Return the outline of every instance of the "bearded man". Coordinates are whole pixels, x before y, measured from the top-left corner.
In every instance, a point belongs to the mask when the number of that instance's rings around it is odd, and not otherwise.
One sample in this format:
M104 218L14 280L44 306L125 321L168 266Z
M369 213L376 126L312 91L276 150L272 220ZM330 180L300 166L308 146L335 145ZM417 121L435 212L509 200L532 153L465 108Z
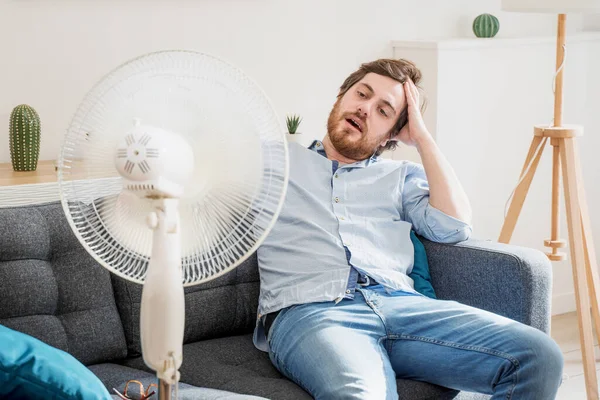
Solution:
M290 177L285 201L277 222L257 252L261 282L257 325L254 336L255 347L268 352L274 367L317 399L398 399L396 378L424 381L449 388L491 394L493 399L553 399L561 382L563 359L560 348L548 335L534 328L489 312L456 302L433 298L417 291L410 276L414 261L414 249L410 231L432 241L454 243L468 239L472 234L470 204L457 176L425 126L419 104L420 70L408 60L381 59L362 65L343 82L327 123L327 132L322 141L314 141L307 149L295 143L290 145ZM393 150L399 142L417 149L423 164L380 158L385 150Z

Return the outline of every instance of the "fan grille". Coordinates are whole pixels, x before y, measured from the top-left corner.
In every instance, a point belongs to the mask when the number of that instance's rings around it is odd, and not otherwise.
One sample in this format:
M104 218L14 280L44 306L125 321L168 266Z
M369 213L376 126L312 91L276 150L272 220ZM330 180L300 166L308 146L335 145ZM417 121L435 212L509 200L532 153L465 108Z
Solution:
M256 250L276 220L283 201L287 184L287 143L275 111L260 88L238 69L223 61L205 54L187 51L166 51L144 55L121 65L106 76L87 94L75 114L65 137L59 162L59 185L63 207L72 228L86 249L105 267L128 280L143 283L152 247L152 232L145 223L147 214L154 209L153 203L123 189L125 181L120 177L114 164L120 142L138 119L143 123L182 135L194 150L195 166L193 175L180 201L183 285L191 285L212 279L237 266Z

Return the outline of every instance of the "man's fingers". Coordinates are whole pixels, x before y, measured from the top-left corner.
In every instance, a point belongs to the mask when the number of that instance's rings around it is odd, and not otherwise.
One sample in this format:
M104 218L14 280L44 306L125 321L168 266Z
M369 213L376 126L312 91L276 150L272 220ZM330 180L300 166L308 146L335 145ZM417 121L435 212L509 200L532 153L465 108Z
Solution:
M405 82L405 89L407 100L408 103L412 105L415 109L418 109L419 105L419 93L417 88L410 78L408 78Z
M418 105L419 98L419 94L418 90L416 86L412 80L409 80L413 95L414 101L415 99L415 104Z
M411 86L410 85L410 81L411 80L407 79L404 86L406 98L407 98L407 102L409 106L411 105L415 105L414 98L414 97Z

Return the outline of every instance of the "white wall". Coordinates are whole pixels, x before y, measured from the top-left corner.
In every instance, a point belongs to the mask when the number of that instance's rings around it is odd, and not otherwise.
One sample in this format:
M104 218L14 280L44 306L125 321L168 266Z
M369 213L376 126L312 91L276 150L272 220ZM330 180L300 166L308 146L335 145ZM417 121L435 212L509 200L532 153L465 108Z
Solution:
M8 137L8 117L13 107L22 103L30 104L38 110L43 121L41 159L56 158L61 138L79 102L90 87L104 74L124 61L146 52L170 48L194 49L214 54L237 65L258 82L271 99L283 123L285 113L300 113L305 118L301 128L304 143L323 136L327 117L342 80L362 62L392 55L391 40L470 36L473 17L485 11L499 16L501 25L498 37L555 34L555 16L501 12L499 0L382 0L375 2L352 0L177 0L173 1L161 0L0 0L0 162L9 162ZM598 127L598 103L589 100L583 122ZM516 152L506 152L507 162L517 166L523 163L523 150L521 144ZM569 17L568 32L580 30L585 24L581 17ZM484 233L500 229L483 220L476 222ZM555 293L566 293L563 276L555 284ZM481 181L481 191L493 188L496 182ZM598 27L597 19L585 19L586 28ZM594 176L586 170L588 182L592 184ZM522 235L534 232L524 225ZM446 107L460 106L460 98ZM594 156L592 149L586 148L587 157ZM600 61L595 58L596 71Z
M0 129L0 162L9 160L7 132L9 111L19 103L28 103L37 109L43 119L42 159L56 158L60 138L67 127L78 103L86 92L103 74L128 59L146 52L168 48L194 49L215 54L241 67L260 84L271 98L282 118L290 111L304 115L302 129L310 137L322 137L327 117L337 89L345 76L362 62L391 55L390 40L424 37L469 35L472 18L482 12L494 12L501 18L501 35L554 32L554 17L500 12L498 0L427 0L420 2L396 0L377 1L377 8L357 0L245 0L151 1L0 0L0 48L3 60L0 64L0 119L5 127Z

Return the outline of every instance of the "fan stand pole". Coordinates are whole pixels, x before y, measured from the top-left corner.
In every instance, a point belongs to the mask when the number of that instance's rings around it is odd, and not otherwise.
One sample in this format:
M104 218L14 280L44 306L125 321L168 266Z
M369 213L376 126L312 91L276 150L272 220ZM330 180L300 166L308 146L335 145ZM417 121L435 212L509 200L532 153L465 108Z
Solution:
M558 18L557 49L556 65L557 69L553 126L535 126L533 140L517 187L502 227L499 242L508 243L511 237L541 156L543 148L549 137L553 150L552 207L551 238L543 243L552 249L551 253L546 253L550 260L557 261L566 259L565 254L556 252L557 248L564 247L565 241L558 238L558 206L560 187L560 171L562 166L562 171L572 270L574 281L576 302L587 395L588 399L599 400L595 361L593 323L600 335L600 308L598 293L600 282L582 176L575 139L583 134L583 127L579 126L562 127L563 68L559 70L564 60L566 15L560 14Z
M157 373L159 400L172 399L171 389L175 385L175 397L177 397L179 374L178 369L182 361L182 350L184 335L185 307L185 298L181 272L181 226L178 208L180 199L162 197L154 200L154 210L148 214L146 222L152 231L152 250L143 286L140 310L140 328L143 358L146 365Z
M159 379L158 390L158 396L159 400L171 400L172 398L172 385L168 383L164 380L163 379Z

